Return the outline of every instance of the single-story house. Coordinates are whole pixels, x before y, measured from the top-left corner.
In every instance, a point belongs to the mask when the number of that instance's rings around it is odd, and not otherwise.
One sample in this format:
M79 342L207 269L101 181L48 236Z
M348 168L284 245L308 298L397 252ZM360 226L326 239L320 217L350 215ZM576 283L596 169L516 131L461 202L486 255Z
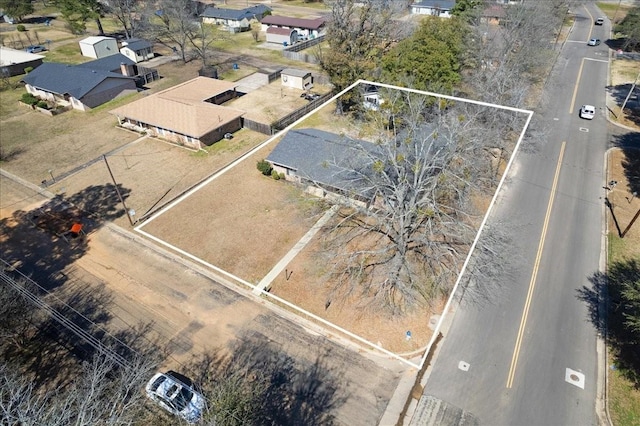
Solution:
M198 77L113 110L110 113L116 115L121 126L148 133L176 143L197 149L201 149L203 145L210 145L222 139L226 133L232 133L242 128L242 111L219 105L237 96L235 83L204 77Z
M289 68L281 70L281 81L283 86L295 88L303 90L310 90L313 86L313 80L312 73L308 71L301 70Z
M303 40L316 38L324 33L326 21L324 18L309 19L293 18L282 16L270 15L264 17L261 22L263 31L269 35L268 29L273 28L290 29L296 31L296 40Z
M30 67L35 69L43 63L44 56L2 46L0 46L0 76L6 77L13 76L25 73L25 69Z
M271 9L264 5L260 4L243 9L230 9L211 7L207 7L201 15L203 23L210 24L223 25L231 32L241 32L250 30L251 20L260 20L265 16L271 13Z
M482 23L493 25L499 25L503 21L506 16L506 11L503 5L498 4L488 6L484 9L480 18Z
M21 81L25 83L26 91L44 100L61 105L71 104L74 109L85 111L100 105L117 97L137 91L135 79L116 73L57 63L50 63L46 62L25 76Z
M84 39L79 42L82 55L84 56L98 59L107 56L113 55L119 53L116 39L112 37L100 36L92 36Z
M125 40L121 43L120 53L127 57L136 63L151 59L155 57L153 50L153 44L148 41L142 39L134 38L129 39Z
M266 158L276 172L283 174L286 180L307 185L307 191L321 197L340 195L365 203L372 203L374 195L362 177L372 169L371 165L376 154L377 146L370 142L359 140L317 129L306 128L290 130Z
M455 5L455 1L447 0L422 0L421 2L415 3L411 5L411 14L429 15L436 16L444 18L448 18L452 16L451 11Z

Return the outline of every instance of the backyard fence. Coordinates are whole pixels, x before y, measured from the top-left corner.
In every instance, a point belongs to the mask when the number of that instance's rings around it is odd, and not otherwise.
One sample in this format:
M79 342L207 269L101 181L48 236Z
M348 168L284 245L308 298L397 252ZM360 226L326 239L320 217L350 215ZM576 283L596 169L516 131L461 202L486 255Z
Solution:
M271 129L272 135L283 129L308 113L329 99L333 96L332 92L325 94L314 100L309 102L308 104L271 124Z

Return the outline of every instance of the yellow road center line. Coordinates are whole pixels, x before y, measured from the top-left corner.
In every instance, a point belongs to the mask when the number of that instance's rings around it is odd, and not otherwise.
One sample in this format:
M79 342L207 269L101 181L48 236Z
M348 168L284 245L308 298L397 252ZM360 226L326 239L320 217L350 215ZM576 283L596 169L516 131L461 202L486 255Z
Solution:
M508 388L512 387L518 360L523 337L529 311L533 295L542 254L548 226L554 200L566 143L567 142L563 141L561 147L553 182L549 201L544 221L539 244L537 253L526 299L512 359L506 386Z
M569 112L571 114L573 114L573 110L575 105L575 101L576 99L582 72L585 58L583 58L581 62L575 85Z
M589 34L587 39L590 40L595 23L593 16L590 13L587 7L585 5L584 7L586 12L589 16L591 20L591 24Z

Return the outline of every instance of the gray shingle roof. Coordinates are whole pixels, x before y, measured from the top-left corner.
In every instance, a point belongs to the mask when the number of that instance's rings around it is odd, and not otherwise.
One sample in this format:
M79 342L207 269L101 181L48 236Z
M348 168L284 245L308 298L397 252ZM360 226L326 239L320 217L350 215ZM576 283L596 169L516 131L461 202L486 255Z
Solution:
M267 161L294 170L298 176L316 183L347 191L354 190L362 195L369 193L369 189L362 178L362 174L368 174L372 167L373 157L378 148L375 144L316 129L295 129L288 132L269 155Z
M414 7L437 8L443 10L451 10L455 5L455 1L443 0L425 0L413 4L410 6Z
M245 18L250 20L254 18L263 16L266 12L272 10L264 5L256 5L251 7L239 10L235 9L230 9L211 7L207 7L201 15L201 17L223 19L240 21Z
M133 79L116 73L57 63L44 63L25 76L22 81L36 88L61 95L68 94L79 100L107 78Z
M134 51L138 51L144 49L151 48L153 44L149 42L149 41L137 38L130 38L132 39L123 40L123 43L126 43L126 46L123 45L123 47L126 47Z
M101 58L91 61L76 65L76 67L80 67L85 68L104 71L119 72L120 68L120 64L124 63L126 65L133 65L136 63L124 55L120 53Z

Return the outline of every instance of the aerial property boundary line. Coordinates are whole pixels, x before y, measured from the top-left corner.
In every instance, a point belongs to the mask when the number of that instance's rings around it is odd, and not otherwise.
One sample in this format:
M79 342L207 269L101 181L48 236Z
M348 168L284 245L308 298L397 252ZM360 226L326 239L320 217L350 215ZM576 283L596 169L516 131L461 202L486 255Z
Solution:
M510 171L516 155L532 118L533 112L528 110L461 98L453 96L406 88L365 80L358 80L320 105L318 109L327 105L361 84L365 84L397 90L444 99L510 111L527 115L526 122L521 131L516 145L489 205L473 242L439 320L420 360L417 364L398 355L322 318L270 293L259 288L255 285L220 268L143 230L145 226L194 194L204 187L236 166L314 114L315 110L309 112L277 133L244 154L186 192L159 210L138 226L133 229L148 238L202 265L226 276L260 294L292 309L303 316L317 321L342 335L354 339L369 348L392 357L414 368L422 368L441 329L445 318L453 300L477 243L499 194Z

